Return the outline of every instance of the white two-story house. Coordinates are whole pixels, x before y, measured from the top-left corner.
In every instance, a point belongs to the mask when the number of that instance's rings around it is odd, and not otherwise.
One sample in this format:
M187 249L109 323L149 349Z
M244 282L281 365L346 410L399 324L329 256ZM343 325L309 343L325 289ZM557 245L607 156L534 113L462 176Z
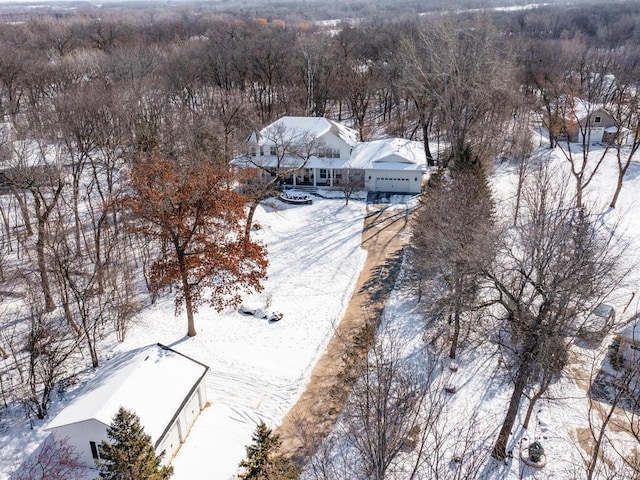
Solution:
M257 132L252 133L247 142L245 154L233 160L234 167L257 169L260 175L281 175L284 179L284 184L291 187L304 186L333 188L342 186L348 181L352 187L365 189L372 192L417 193L421 191L426 174L426 158L422 143L404 139L396 138L364 142L357 142L358 135L356 131L337 122L321 117L299 117L285 116Z

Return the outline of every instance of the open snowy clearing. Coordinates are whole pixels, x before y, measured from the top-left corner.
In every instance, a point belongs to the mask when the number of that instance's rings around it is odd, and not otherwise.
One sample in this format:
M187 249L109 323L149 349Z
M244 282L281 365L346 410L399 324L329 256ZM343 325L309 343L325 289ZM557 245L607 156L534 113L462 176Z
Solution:
M257 423L262 420L275 428L304 389L313 366L323 351L345 309L366 256L361 247L361 233L366 210L364 202L352 201L346 207L343 200L316 200L312 205L290 206L274 202L278 209L260 208L254 220L263 227L252 234L267 245L270 262L264 292L246 297L246 302L284 315L278 323L232 311L218 313L204 306L196 315L197 337L186 338L186 322L183 315L175 317L173 297L167 295L145 311L122 345L111 340L110 347L102 347L103 356L108 358L115 353L158 342L165 344L208 365L207 392L211 405L202 412L173 462L175 480L227 479L234 475ZM69 391L62 402L56 398L48 419L34 422L34 430L29 430L29 421L17 416L11 427L1 433L0 479L8 479L11 473L46 436L42 429L73 396L74 392Z

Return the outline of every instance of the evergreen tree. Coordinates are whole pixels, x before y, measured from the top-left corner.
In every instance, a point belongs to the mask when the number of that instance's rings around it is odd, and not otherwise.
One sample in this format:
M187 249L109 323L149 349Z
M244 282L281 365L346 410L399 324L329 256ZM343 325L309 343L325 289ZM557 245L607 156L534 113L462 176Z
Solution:
M172 467L160 465L164 453L156 457L154 448L151 442L151 437L145 433L138 416L120 406L120 408L106 432L112 442L103 441L99 447L100 459L96 461L100 475L99 480L165 480L170 478L173 472Z
M279 435L275 434L261 421L252 437L253 443L246 447L247 459L240 462L240 467L244 468L245 472L237 477L241 480L293 480L297 479L300 472L300 467L288 457L277 452L282 444Z

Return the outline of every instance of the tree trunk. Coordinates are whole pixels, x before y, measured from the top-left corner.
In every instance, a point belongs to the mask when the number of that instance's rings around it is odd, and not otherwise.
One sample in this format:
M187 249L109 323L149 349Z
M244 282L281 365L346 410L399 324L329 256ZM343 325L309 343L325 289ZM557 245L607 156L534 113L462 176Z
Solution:
M39 215L37 226L37 238L36 247L38 268L45 302L45 307L46 311L50 312L54 310L55 306L52 295L50 285L46 263L45 254L44 250L46 233L45 226L45 222Z
M530 371L530 364L526 361L520 368L517 375L516 380L505 418L492 451L492 456L499 461L505 461L507 457L506 449L517 415L521 398L528 382Z
M617 183L615 191L612 199L609 206L613 209L616 207L617 201L623 185L623 180L624 174L621 170L618 173Z
M604 420L597 438L594 438L595 442L589 462L587 468L587 472L586 480L592 480L594 476L604 437L609 422L615 409L615 404L609 410L607 416Z
M429 137L429 124L427 121L423 121L422 126L423 136L423 140L426 158L428 166L434 166L435 163L433 159L432 154L430 150L429 140L428 135Z
M248 241L250 240L250 234L254 215L257 208L260 203L261 202L257 200L253 200L251 204L248 211L245 225L245 240Z
M14 185L9 184L10 191L16 200L18 204L21 214L21 216L24 222L27 236L33 235L33 230L30 219L27 207L25 198L17 191Z
M451 343L449 355L450 359L456 360L456 353L459 340L460 332L461 328L460 321L460 309L459 300L456 300L455 310L454 315L454 330Z
M513 226L517 225L518 218L521 200L522 192L522 188L525 180L526 164L525 160L523 157L520 162L519 169L519 174L516 195L516 204L515 206Z
M196 335L196 333L194 321L193 306L191 295L191 286L188 280L188 271L185 263L184 252L178 250L177 253L180 271L186 312L187 316L188 329L187 330L187 336L192 337Z

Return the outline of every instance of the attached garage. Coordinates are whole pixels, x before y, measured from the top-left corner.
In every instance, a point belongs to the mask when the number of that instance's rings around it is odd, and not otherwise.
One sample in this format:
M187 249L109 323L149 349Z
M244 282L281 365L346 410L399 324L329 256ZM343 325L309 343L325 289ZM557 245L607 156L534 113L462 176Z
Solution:
M205 374L208 370L207 366L170 348L160 344L156 344L116 355L82 389L75 399L52 420L46 428L57 438L67 438L69 444L75 448L84 464L90 467L95 467L95 459L99 458L99 446L103 440L109 441L106 432L120 406L133 412L139 417L144 430L151 438L157 453L165 452L164 462L168 464L184 441L195 420L206 404Z
M404 178L397 176L391 176L385 177L375 178L374 187L374 191L381 192L386 192L399 193L410 192L411 187L409 178Z
M350 159L344 168L363 169L365 181L364 186L369 192L379 192L405 194L415 194L420 193L427 174L426 159L423 143L404 139L394 138L362 143L354 150Z

